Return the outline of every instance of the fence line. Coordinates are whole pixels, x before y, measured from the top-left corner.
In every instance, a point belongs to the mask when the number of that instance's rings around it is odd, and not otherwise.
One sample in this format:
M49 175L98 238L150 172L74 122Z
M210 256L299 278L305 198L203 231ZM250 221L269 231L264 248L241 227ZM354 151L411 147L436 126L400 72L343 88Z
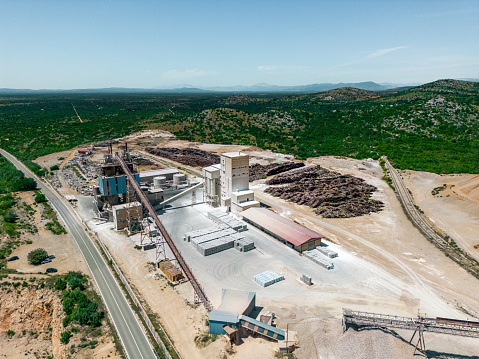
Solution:
M72 210L76 213L77 217L81 219L81 221L88 229L94 233L99 243L107 257L110 260L115 271L128 292L134 303L136 305L141 316L145 322L152 336L160 347L162 349L163 353L167 359L173 359L168 351L164 345L161 339L157 333L155 328L142 306L119 267L112 256L109 251L100 238L97 232L92 230L90 227L76 211L73 206L71 206ZM55 192L62 197L63 197L55 187L47 180L46 181ZM168 337L167 338L171 346L174 347ZM166 332L161 328L159 329L164 331L166 337Z
M107 248L99 237L97 232L93 231L99 243L107 257L110 260L115 271L118 275L122 283L128 292L134 303L136 305L141 316L145 322L152 336L155 340L162 350L164 354L167 359L173 359L168 351L164 345L156 330L143 307L124 276L122 272ZM84 222L88 228L90 227Z

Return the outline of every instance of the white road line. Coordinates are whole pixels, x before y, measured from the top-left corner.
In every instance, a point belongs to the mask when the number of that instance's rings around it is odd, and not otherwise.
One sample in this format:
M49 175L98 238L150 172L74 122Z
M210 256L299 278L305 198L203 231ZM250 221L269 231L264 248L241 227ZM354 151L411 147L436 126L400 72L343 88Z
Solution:
M56 209L62 220L70 231L78 246L80 247L78 238L81 239L81 243L85 246L91 256L91 260L95 263L115 303L117 308L120 313L127 328L137 348L142 359L144 357L121 309L112 290L105 277L102 270L82 234L88 235L77 221L75 216L61 200L57 195L41 182L37 181L40 187L46 192L50 192L52 197L51 204L55 207L55 200L59 201L60 206ZM108 304L95 276L85 255L81 249L82 254L102 297L105 304L108 309ZM25 171L29 172L34 180L36 178L27 167L22 163L6 152L2 150L0 152L12 162L18 161L21 168L24 167ZM128 352L127 346L121 336L111 310L109 310L112 319L121 341L128 357L131 357ZM119 289L120 293L125 301L132 314L134 319L138 325L141 332L145 335L134 314L131 308L123 294L120 288ZM106 263L104 261L102 256L97 252L100 256L104 265L104 269L106 268L116 284L116 282ZM70 215L71 225L69 225L67 219ZM75 231L79 238L73 235ZM94 245L92 241L90 240L89 244ZM150 348L151 350L151 344L147 341ZM81 230L77 227L80 226ZM81 232L82 229L85 232Z

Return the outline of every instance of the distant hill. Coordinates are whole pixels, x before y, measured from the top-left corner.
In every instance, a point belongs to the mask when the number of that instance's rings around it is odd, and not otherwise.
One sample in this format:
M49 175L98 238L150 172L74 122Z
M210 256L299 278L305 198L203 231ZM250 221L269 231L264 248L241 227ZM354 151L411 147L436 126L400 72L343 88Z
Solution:
M374 91L352 87L344 87L311 93L251 93L212 92L186 86L162 92L149 90L132 93L127 89L99 89L97 93L64 91L53 96L39 92L26 96L3 96L0 111L0 147L8 149L22 159L32 159L49 153L62 151L87 143L98 142L121 137L146 128L157 128L170 131L180 139L211 143L252 145L282 153L292 154L301 159L326 155L345 156L361 159L386 155L398 168L420 170L438 173L478 173L479 140L479 82L444 79L415 87L395 88L384 91ZM79 122L75 110L79 113L83 121ZM102 96L103 93L114 93L114 96Z
M320 92L346 87L351 87L371 91L381 91L386 90L391 87L380 85L374 82L368 81L370 82L350 83L322 83L294 86L281 86L265 84L258 84L250 86L239 86L215 87L203 88L206 90L222 92L253 93L295 93L300 94Z
M258 84L250 86L237 86L197 87L183 86L176 88L153 88L149 89L141 88L123 88L119 87L86 89L71 89L67 90L59 89L41 89L37 90L25 89L18 89L0 88L0 94L10 95L19 94L27 94L82 93L92 93L94 94L107 93L119 94L124 93L210 93L226 92L235 93L271 93L294 94L303 94L321 92L339 88L348 87L371 91L384 91L398 86L391 84L380 85L374 82L349 83L324 83L295 86L281 86L265 84Z

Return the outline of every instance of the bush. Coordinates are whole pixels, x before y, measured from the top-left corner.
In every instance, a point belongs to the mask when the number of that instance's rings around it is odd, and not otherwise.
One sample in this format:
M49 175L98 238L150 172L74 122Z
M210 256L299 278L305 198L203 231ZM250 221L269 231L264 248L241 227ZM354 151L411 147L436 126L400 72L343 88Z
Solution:
M53 165L55 166L51 166L50 169L52 171L59 170L59 166L57 165Z
M65 290L67 285L66 281L65 281L60 278L58 278L55 283L55 289L60 290Z
M14 211L12 210L10 210L5 214L4 219L5 221L9 223L15 223L18 217Z
M44 194L42 193L37 193L35 197L35 201L36 203L40 203L47 202L47 200Z
M14 336L15 334L16 333L12 330L8 330L6 333L6 335L10 338Z
M48 254L44 249L40 248L39 248L35 250L34 250L29 253L27 257L30 264L35 265L39 265L48 255Z
M69 342L69 340L72 335L70 331L66 331L62 333L61 336L60 342L64 344L68 344Z
M72 317L69 315L67 315L63 320L63 327L67 327L70 323L72 321Z

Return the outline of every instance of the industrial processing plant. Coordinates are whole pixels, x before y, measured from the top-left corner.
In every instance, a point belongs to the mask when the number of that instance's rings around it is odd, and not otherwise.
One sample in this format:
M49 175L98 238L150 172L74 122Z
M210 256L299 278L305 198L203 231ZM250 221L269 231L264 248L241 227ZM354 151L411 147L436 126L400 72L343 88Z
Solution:
M326 289L336 293L363 285L375 285L377 273L358 259L355 252L345 250L331 231L328 223L303 214L307 205L322 213L348 218L355 213L370 216L383 205L378 199L368 199L375 187L351 175L340 174L316 165L277 155L272 159L258 163L258 159L241 150L228 150L215 154L197 149L154 148L129 150L125 144L115 151L110 143L103 152L92 146L71 160L85 178L91 178L91 196L73 196L68 197L101 242L119 263L128 263L127 275L135 278L136 287L149 301L150 307L157 304L153 297L160 296L168 288L191 310L203 313L204 331L195 335L200 342L219 336L233 347L242 350L252 343L259 348L265 344L281 354L288 354L309 345L295 329L288 325L296 315L305 316L301 305L311 306L322 299ZM193 315L184 308L176 314L186 320ZM160 305L169 306L178 299L170 299ZM174 162L182 158L195 166ZM150 279L159 281L159 288L153 282L142 288ZM365 172L372 164L368 161L363 164ZM347 324L354 322L349 316L345 316ZM95 163L88 162L88 158L97 158ZM325 205L319 210L311 205ZM171 323L178 323L172 313ZM164 317L170 315L158 308Z

